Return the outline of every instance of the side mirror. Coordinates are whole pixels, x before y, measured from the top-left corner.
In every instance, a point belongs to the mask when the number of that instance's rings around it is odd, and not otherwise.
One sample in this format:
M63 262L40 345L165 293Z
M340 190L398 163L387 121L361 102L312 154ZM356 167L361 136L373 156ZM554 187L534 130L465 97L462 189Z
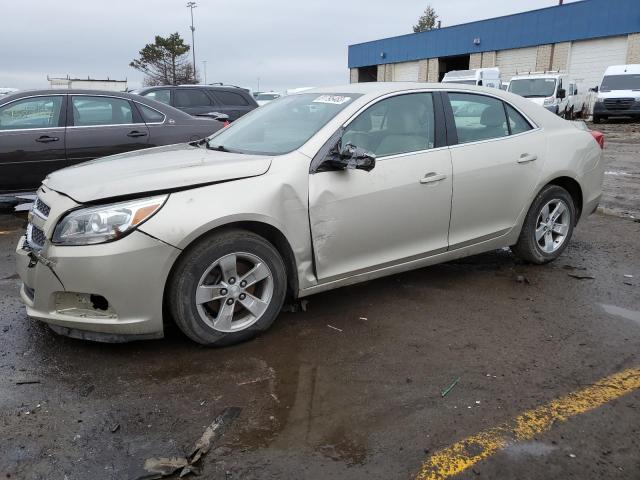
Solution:
M365 150L348 142L340 152L340 157L344 164L344 169L358 169L370 172L375 167L376 161L375 155Z
M566 90L562 88L559 88L557 92L557 98L562 99L564 99L566 96Z
M589 90L592 92L598 93L599 91L599 86L596 86L592 88Z

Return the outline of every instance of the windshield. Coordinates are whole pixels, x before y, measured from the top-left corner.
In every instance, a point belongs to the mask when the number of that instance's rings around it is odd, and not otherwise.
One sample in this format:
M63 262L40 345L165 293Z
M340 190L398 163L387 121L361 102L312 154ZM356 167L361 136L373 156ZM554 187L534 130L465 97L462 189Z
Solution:
M444 83L452 83L468 85L477 85L477 84L476 80L459 80L445 79L441 82Z
M508 91L526 98L545 97L550 97L554 96L556 88L556 79L552 78L537 78L533 79L516 79L511 81L509 85Z
M266 94L262 93L264 94L259 94L255 97L257 101L258 100L274 100L280 97L282 95L278 94Z
M221 130L209 139L208 144L209 148L238 153L273 155L281 155L298 149L334 117L361 95L357 94L302 94L282 97L256 110L236 121L229 127Z
M615 75L605 76L600 91L625 90L640 90L640 74L629 74L625 75Z

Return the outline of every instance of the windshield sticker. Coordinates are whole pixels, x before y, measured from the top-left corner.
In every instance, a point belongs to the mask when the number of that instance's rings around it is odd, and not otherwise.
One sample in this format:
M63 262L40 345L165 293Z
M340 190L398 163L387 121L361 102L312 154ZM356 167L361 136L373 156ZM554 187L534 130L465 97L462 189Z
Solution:
M341 105L350 101L351 97L342 96L336 95L321 95L312 102L315 103L321 103L328 104Z

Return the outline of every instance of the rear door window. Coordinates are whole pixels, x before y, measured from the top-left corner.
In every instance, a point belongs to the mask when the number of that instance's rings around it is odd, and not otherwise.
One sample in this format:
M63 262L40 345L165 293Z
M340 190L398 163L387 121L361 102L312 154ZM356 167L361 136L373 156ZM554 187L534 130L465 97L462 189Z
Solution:
M453 113L459 144L500 138L510 135L503 102L495 98L482 95L462 93L448 93Z
M526 119L517 111L509 104L505 104L509 121L510 131L512 135L523 133L532 129L532 127Z
M73 120L73 126L82 126L113 125L131 124L134 123L132 106L128 100L111 97L91 96L72 96Z
M178 89L174 92L175 100L175 106L179 108L186 108L206 106L212 105L211 98L201 89L186 88L184 89Z

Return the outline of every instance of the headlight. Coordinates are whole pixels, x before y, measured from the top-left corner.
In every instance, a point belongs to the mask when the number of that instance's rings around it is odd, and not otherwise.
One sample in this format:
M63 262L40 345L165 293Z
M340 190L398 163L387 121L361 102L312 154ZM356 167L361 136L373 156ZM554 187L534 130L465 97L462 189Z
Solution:
M553 97L549 97L551 98L545 98L544 101L544 106L550 106L554 104L555 102L555 98Z
M56 226L53 236L52 243L59 245L86 245L102 243L118 239L129 233L157 212L167 199L168 195L154 197L100 206L79 209L69 212Z

